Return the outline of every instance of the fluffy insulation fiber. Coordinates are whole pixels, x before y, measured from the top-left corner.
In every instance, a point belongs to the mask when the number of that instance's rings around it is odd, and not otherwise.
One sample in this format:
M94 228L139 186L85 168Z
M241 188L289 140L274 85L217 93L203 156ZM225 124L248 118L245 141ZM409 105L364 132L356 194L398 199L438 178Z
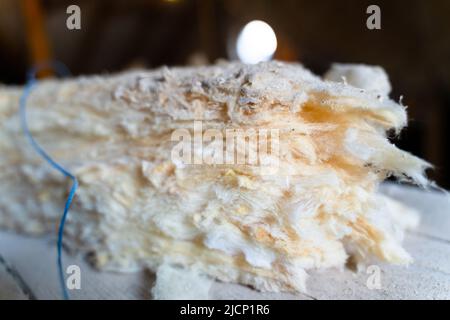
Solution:
M145 268L156 270L162 263L188 267L193 265L201 274L223 281L243 283L264 291L304 291L307 271L311 269L342 268L350 257L359 264L378 260L403 265L412 260L401 244L405 229L414 227L419 221L415 212L377 192L378 184L391 175L425 187L428 183L423 171L430 165L420 159L399 149L388 140L387 133L396 134L407 124L406 108L389 98L390 85L383 68L360 65L335 65L322 79L300 65L275 62L256 64L224 63L206 67L161 69L150 71L135 71L112 75L41 81L30 96L27 116L32 134L51 155L76 175L80 184L66 227L66 244L77 251L89 253L100 270L133 271ZM35 154L23 136L17 111L21 88L1 87L0 95L0 227L33 234L53 233L71 184ZM201 133L214 129L225 134L226 130L249 130L249 139L265 130L278 130L277 152L263 158L271 170L261 170L261 165L242 163L186 163L174 159L173 131L177 129L194 134L194 120L201 123ZM197 143L189 143L196 155L201 149Z

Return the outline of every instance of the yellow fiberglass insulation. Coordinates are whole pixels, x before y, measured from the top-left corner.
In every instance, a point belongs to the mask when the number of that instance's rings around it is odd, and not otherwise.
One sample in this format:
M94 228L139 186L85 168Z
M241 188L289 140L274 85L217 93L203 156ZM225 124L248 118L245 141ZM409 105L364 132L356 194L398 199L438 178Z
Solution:
M274 61L255 65L223 62L213 66L189 68L162 68L152 71L131 71L115 75L41 81L30 96L27 116L32 134L51 155L76 175L80 184L66 227L66 241L73 249L93 254L96 266L102 270L132 271L147 268L155 270L164 263L194 267L203 274L224 281L246 284L265 291L304 291L308 269L342 268L350 257L359 264L382 261L398 264L411 263L410 255L401 247L404 231L417 225L418 217L414 211L377 192L379 184L390 175L425 187L429 183L423 172L430 164L400 149L388 140L387 133L398 133L407 123L406 108L389 98L390 84L382 68L362 65L336 65L323 77L316 76L300 65ZM0 227L33 234L52 232L61 214L69 183L37 156L27 143L22 133L17 112L21 87L1 87L0 93ZM264 160L272 170L265 171L253 163L214 162L182 163L173 157L174 147L186 147L173 140L173 133L177 131L194 135L195 122L201 125L200 135L210 132L222 133L224 141L228 130L245 131L247 142L266 130L277 133L277 154L267 154ZM183 141L191 147L194 155L204 151L205 146ZM228 145L214 139L224 150ZM271 134L267 141L276 142ZM238 154L246 151L237 147Z

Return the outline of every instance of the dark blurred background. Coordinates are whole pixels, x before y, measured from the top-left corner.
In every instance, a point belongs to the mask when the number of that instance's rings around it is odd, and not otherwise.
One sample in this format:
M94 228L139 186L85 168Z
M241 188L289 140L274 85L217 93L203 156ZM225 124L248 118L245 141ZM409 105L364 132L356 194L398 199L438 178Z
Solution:
M320 75L334 62L352 62L382 65L389 75L393 86L392 99L397 100L403 95L403 103L409 106L410 125L394 143L433 163L437 168L429 174L442 186L450 188L450 160L447 139L450 135L449 115L450 101L450 1L392 1L256 0L108 0L0 0L0 82L8 84L23 84L26 71L30 66L41 61L55 59L64 62L74 75L113 72L135 67L155 67L163 65L209 64L220 58L234 59L236 38L242 28L251 20L258 19L267 22L273 29L277 38L277 49L273 58L290 61L299 61ZM381 30L368 30L366 26L366 7L376 3L381 9ZM66 26L67 6L77 4L81 9L81 30L68 30Z

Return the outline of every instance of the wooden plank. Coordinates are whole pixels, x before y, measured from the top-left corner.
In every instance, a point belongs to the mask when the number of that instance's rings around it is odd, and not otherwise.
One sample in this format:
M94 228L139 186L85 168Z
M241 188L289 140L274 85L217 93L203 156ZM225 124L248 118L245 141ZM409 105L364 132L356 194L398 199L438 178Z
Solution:
M415 232L423 234L430 237L450 241L450 195L437 191L426 191L412 186L408 186L391 183L384 183L381 188L381 192L398 200L417 210L421 213L421 221L419 227Z
M51 238L38 238L26 237L10 233L1 232L0 235L0 252L19 273L26 283L31 288L38 299L61 299L61 293L56 264L56 248ZM81 256L76 256L64 255L64 265L77 264L81 269L81 290L72 290L70 293L72 298L77 299L145 299L150 297L149 287L151 288L153 280L153 276L145 272L134 274L121 274L106 272L99 272L90 267Z
M17 275L6 262L3 257L0 256L0 300L28 300L29 296L23 289L23 282L19 279Z
M416 260L409 266L396 266L378 263L381 273L380 277L381 289L369 289L367 282L370 275L364 272L355 273L347 269L342 272L334 270L320 273L313 273L308 283L309 293L316 298L321 299L450 299L450 245L431 239L424 238L410 233L405 240L405 247Z

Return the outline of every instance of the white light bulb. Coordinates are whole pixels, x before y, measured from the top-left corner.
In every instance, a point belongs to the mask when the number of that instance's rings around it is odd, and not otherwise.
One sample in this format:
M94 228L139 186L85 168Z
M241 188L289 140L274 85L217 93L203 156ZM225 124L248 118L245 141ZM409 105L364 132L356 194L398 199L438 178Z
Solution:
M238 58L245 63L254 64L263 61L270 60L275 52L277 47L277 39L274 30L265 22L258 20L254 20L245 25L238 37L236 46Z

